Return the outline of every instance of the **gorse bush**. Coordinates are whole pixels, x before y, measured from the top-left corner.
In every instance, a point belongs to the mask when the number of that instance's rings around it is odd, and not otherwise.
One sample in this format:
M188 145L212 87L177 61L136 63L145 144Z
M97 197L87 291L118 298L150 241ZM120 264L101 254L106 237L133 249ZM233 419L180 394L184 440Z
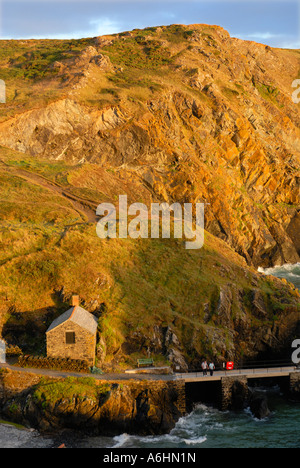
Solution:
M126 38L122 41L116 41L104 48L105 53L109 56L111 61L120 65L125 65L129 67L144 69L158 69L164 66L172 63L173 59L169 49L162 46L162 41L153 40L155 41L147 40L142 36L138 35L139 36Z
M50 67L54 62L64 60L78 55L82 49L89 45L91 41L88 39L83 39L81 40L60 41L52 40L53 41L48 40L42 41L41 47L38 49L31 47L29 42L24 48L17 47L13 50L11 50L12 43L7 43L7 56L9 57L10 73L16 77L22 77L26 79L32 79L43 78L56 72ZM2 57L0 55L0 62Z

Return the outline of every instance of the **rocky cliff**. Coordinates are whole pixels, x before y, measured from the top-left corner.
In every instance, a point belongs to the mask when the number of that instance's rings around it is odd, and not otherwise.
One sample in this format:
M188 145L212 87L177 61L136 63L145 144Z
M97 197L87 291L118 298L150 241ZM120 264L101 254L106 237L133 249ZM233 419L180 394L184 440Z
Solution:
M174 382L152 381L101 382L91 378L76 378L70 377L66 379L59 378L43 377L37 375L1 369L0 374L0 413L3 418L27 426L35 428L40 431L53 432L66 429L77 430L96 435L114 436L123 433L146 435L167 433L172 429L180 417L185 414L185 397L184 384Z
M208 231L224 240L249 262L257 266L299 262L299 107L292 102L292 83L299 75L299 51L273 49L263 45L231 38L222 28L203 25L175 26L152 28L77 42L75 50L73 43L64 42L56 47L56 56L51 41L24 41L14 44L14 55L2 60L11 95L0 125L0 144L48 160L78 163L89 162L101 167L112 168L124 177L133 179L137 185L147 190L149 199L171 202L207 202L206 227ZM17 86L23 72L28 83ZM2 47L7 47L8 42L2 42Z
M83 306L99 317L97 356L103 369L112 370L136 365L136 358L152 353L158 363L169 363L182 369L197 368L203 354L219 360L252 358L289 349L292 337L298 333L299 315L299 292L289 284L257 273L257 267L299 261L299 107L292 102L292 81L299 76L299 51L272 49L263 45L231 38L222 28L204 25L174 26L150 28L110 36L74 41L0 41L0 66L7 90L7 104L0 109L1 246L0 257L0 325L4 339L28 352L44 353L44 332L51 321L66 309L72 290L80 295ZM116 202L119 194L127 194L129 202L205 202L205 246L198 252L185 251L182 241L161 239L98 239L95 230L95 208L102 201Z

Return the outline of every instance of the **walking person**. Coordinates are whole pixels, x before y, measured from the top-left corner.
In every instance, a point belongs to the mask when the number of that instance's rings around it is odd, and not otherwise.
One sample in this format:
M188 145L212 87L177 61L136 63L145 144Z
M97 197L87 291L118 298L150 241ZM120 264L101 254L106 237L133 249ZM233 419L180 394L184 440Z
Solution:
M207 374L208 365L206 360L204 360L201 365L203 372L203 376L206 376Z
M215 366L213 362L212 362L209 364L210 376L214 376L213 375L215 369Z

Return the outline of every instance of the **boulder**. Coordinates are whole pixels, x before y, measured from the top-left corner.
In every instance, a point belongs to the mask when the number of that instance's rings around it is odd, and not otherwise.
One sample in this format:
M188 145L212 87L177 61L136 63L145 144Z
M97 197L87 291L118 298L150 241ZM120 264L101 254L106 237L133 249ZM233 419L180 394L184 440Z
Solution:
M270 414L271 413L268 406L268 401L266 396L261 394L255 393L253 393L250 399L250 410L254 417L261 420L267 418Z

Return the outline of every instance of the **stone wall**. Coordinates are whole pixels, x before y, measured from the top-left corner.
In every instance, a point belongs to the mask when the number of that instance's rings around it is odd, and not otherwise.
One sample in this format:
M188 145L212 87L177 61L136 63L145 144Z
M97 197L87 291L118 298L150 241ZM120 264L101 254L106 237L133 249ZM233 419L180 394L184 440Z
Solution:
M92 367L95 363L96 339L96 334L94 335L79 326L75 323L68 321L51 330L46 334L47 346L47 356L52 357L70 358L80 360L86 360ZM66 344L66 332L75 332L75 344Z
M292 372L294 373L290 373L290 382L289 389L290 397L297 400L300 400L300 372Z
M186 399L186 394L185 381L181 380L183 381L179 381L169 382L169 387L174 389L177 395L177 399L175 404L178 410L181 414L182 416L186 414L187 410Z
M222 411L233 409L242 409L249 395L248 383L247 382L247 377L242 376L226 377L221 378L221 396L220 407Z

